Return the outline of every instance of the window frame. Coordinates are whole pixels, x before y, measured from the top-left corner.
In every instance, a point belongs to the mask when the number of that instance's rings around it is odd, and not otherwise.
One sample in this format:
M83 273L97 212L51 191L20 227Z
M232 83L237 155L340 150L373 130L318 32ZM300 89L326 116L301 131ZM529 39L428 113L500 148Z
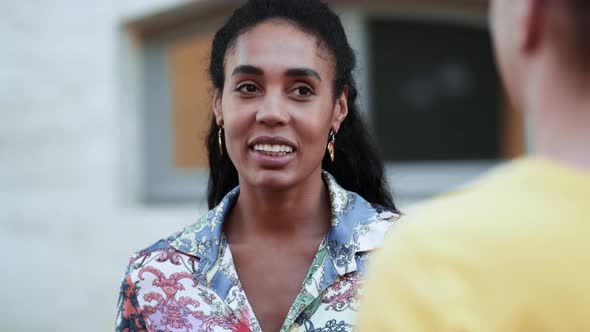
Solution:
M341 10L347 19L342 22L355 22L354 29L354 37L350 41L357 54L359 66L357 73L357 80L367 87L363 93L371 92L372 80L370 71L371 65L371 50L367 47L370 21L374 19L379 20L387 20L422 21L430 23L447 23L460 24L477 28L488 29L487 1L474 1L468 2L457 0L451 0L444 3L440 1L427 1L401 2L397 4L385 4L381 2L369 1L361 7L350 5ZM397 205L403 209L421 201L446 192L456 190L464 187L475 181L483 174L502 163L505 158L484 160L428 161L385 161L385 170L390 187ZM370 131L373 130L371 112L375 111L370 98L365 97L360 105L366 108L365 119ZM525 152L531 150L527 122L525 116L524 141ZM349 33L347 25L345 29Z
M148 83L153 77L146 70L151 62L158 64L155 69L165 73L165 69L156 69L163 64L158 48L175 40L213 31L220 26L236 5L234 2L201 0L166 9L160 12L143 17L125 20L120 30L118 71L121 76L119 94L122 124L119 139L121 143L120 182L122 200L126 202L189 204L205 204L206 183L208 178L208 170L174 170L163 168L150 153L154 147L150 139L145 138L151 134L149 128L156 126L171 141L171 117L164 123L148 119L157 107L144 97L160 89L167 92L163 99L170 98L170 91L162 85ZM417 0L388 3L377 0L368 0L360 7L357 2L342 0L331 1L336 12L340 15L351 44L357 53L358 68L355 74L360 93L358 102L370 131L372 106L369 96L371 91L370 62L370 51L367 47L368 22L374 18L417 20L437 22L450 21L481 27L487 26L487 1L450 0L443 2L439 0ZM386 162L385 168L394 196L402 208L422 199L459 187L472 180L503 160L481 160L475 161L440 162ZM173 147L168 143L168 149L158 147L160 155L172 160ZM171 106L168 102L167 109L171 115ZM525 137L529 136L529 131L525 129Z

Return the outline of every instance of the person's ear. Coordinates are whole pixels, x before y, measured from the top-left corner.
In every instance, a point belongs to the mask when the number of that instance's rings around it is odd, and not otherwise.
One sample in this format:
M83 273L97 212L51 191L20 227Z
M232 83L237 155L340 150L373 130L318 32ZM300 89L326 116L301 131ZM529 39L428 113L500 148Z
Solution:
M222 98L220 90L216 90L212 100L212 103L213 113L215 117L216 122L219 127L223 127L224 124L221 104Z
M337 99L334 107L331 127L334 132L338 132L340 126L348 114L348 87L345 87L341 95Z
M519 0L520 4L516 6L519 11L520 25L519 33L518 37L521 50L527 53L532 52L537 49L545 32L545 24L546 20L542 0Z

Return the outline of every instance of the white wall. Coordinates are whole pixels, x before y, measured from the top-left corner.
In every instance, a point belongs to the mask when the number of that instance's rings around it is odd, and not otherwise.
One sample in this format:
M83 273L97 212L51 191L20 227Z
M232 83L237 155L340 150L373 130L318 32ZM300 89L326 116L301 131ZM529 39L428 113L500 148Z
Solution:
M113 331L115 308L119 283L130 253L143 247L193 221L203 208L193 207L145 207L138 204L122 203L119 176L120 164L125 162L117 146L128 137L120 130L121 112L118 101L123 89L118 89L117 69L118 27L124 18L138 16L181 1L164 0L147 2L136 0L121 1L113 0L94 1L53 0L44 2L22 1L0 1L0 41L2 45L0 56L0 181L0 280L2 292L0 298L0 331Z

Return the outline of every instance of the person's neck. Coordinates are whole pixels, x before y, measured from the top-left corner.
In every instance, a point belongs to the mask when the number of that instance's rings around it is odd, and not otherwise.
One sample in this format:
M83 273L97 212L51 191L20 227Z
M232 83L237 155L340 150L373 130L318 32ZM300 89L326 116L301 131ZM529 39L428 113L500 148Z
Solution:
M579 73L573 73L555 66L553 70L546 70L540 73L536 84L531 85L532 89L525 110L529 113L532 124L533 133L534 155L560 163L590 171L590 93L590 79Z
M321 170L319 170L291 189L280 191L271 191L251 186L245 183L240 185L240 193L237 201L231 213L230 222L225 229L234 240L261 239L289 239L300 236L323 236L330 229L330 200L328 191L322 180Z

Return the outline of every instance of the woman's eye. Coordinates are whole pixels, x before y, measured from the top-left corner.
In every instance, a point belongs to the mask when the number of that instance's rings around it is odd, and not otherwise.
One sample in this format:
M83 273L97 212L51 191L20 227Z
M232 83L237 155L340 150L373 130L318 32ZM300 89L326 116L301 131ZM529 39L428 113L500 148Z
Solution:
M293 90L296 96L309 96L314 95L314 93L312 89L308 87L304 86L300 86Z
M248 93L254 93L258 91L258 89L255 84L245 83L243 84L241 84L237 87L236 91Z

